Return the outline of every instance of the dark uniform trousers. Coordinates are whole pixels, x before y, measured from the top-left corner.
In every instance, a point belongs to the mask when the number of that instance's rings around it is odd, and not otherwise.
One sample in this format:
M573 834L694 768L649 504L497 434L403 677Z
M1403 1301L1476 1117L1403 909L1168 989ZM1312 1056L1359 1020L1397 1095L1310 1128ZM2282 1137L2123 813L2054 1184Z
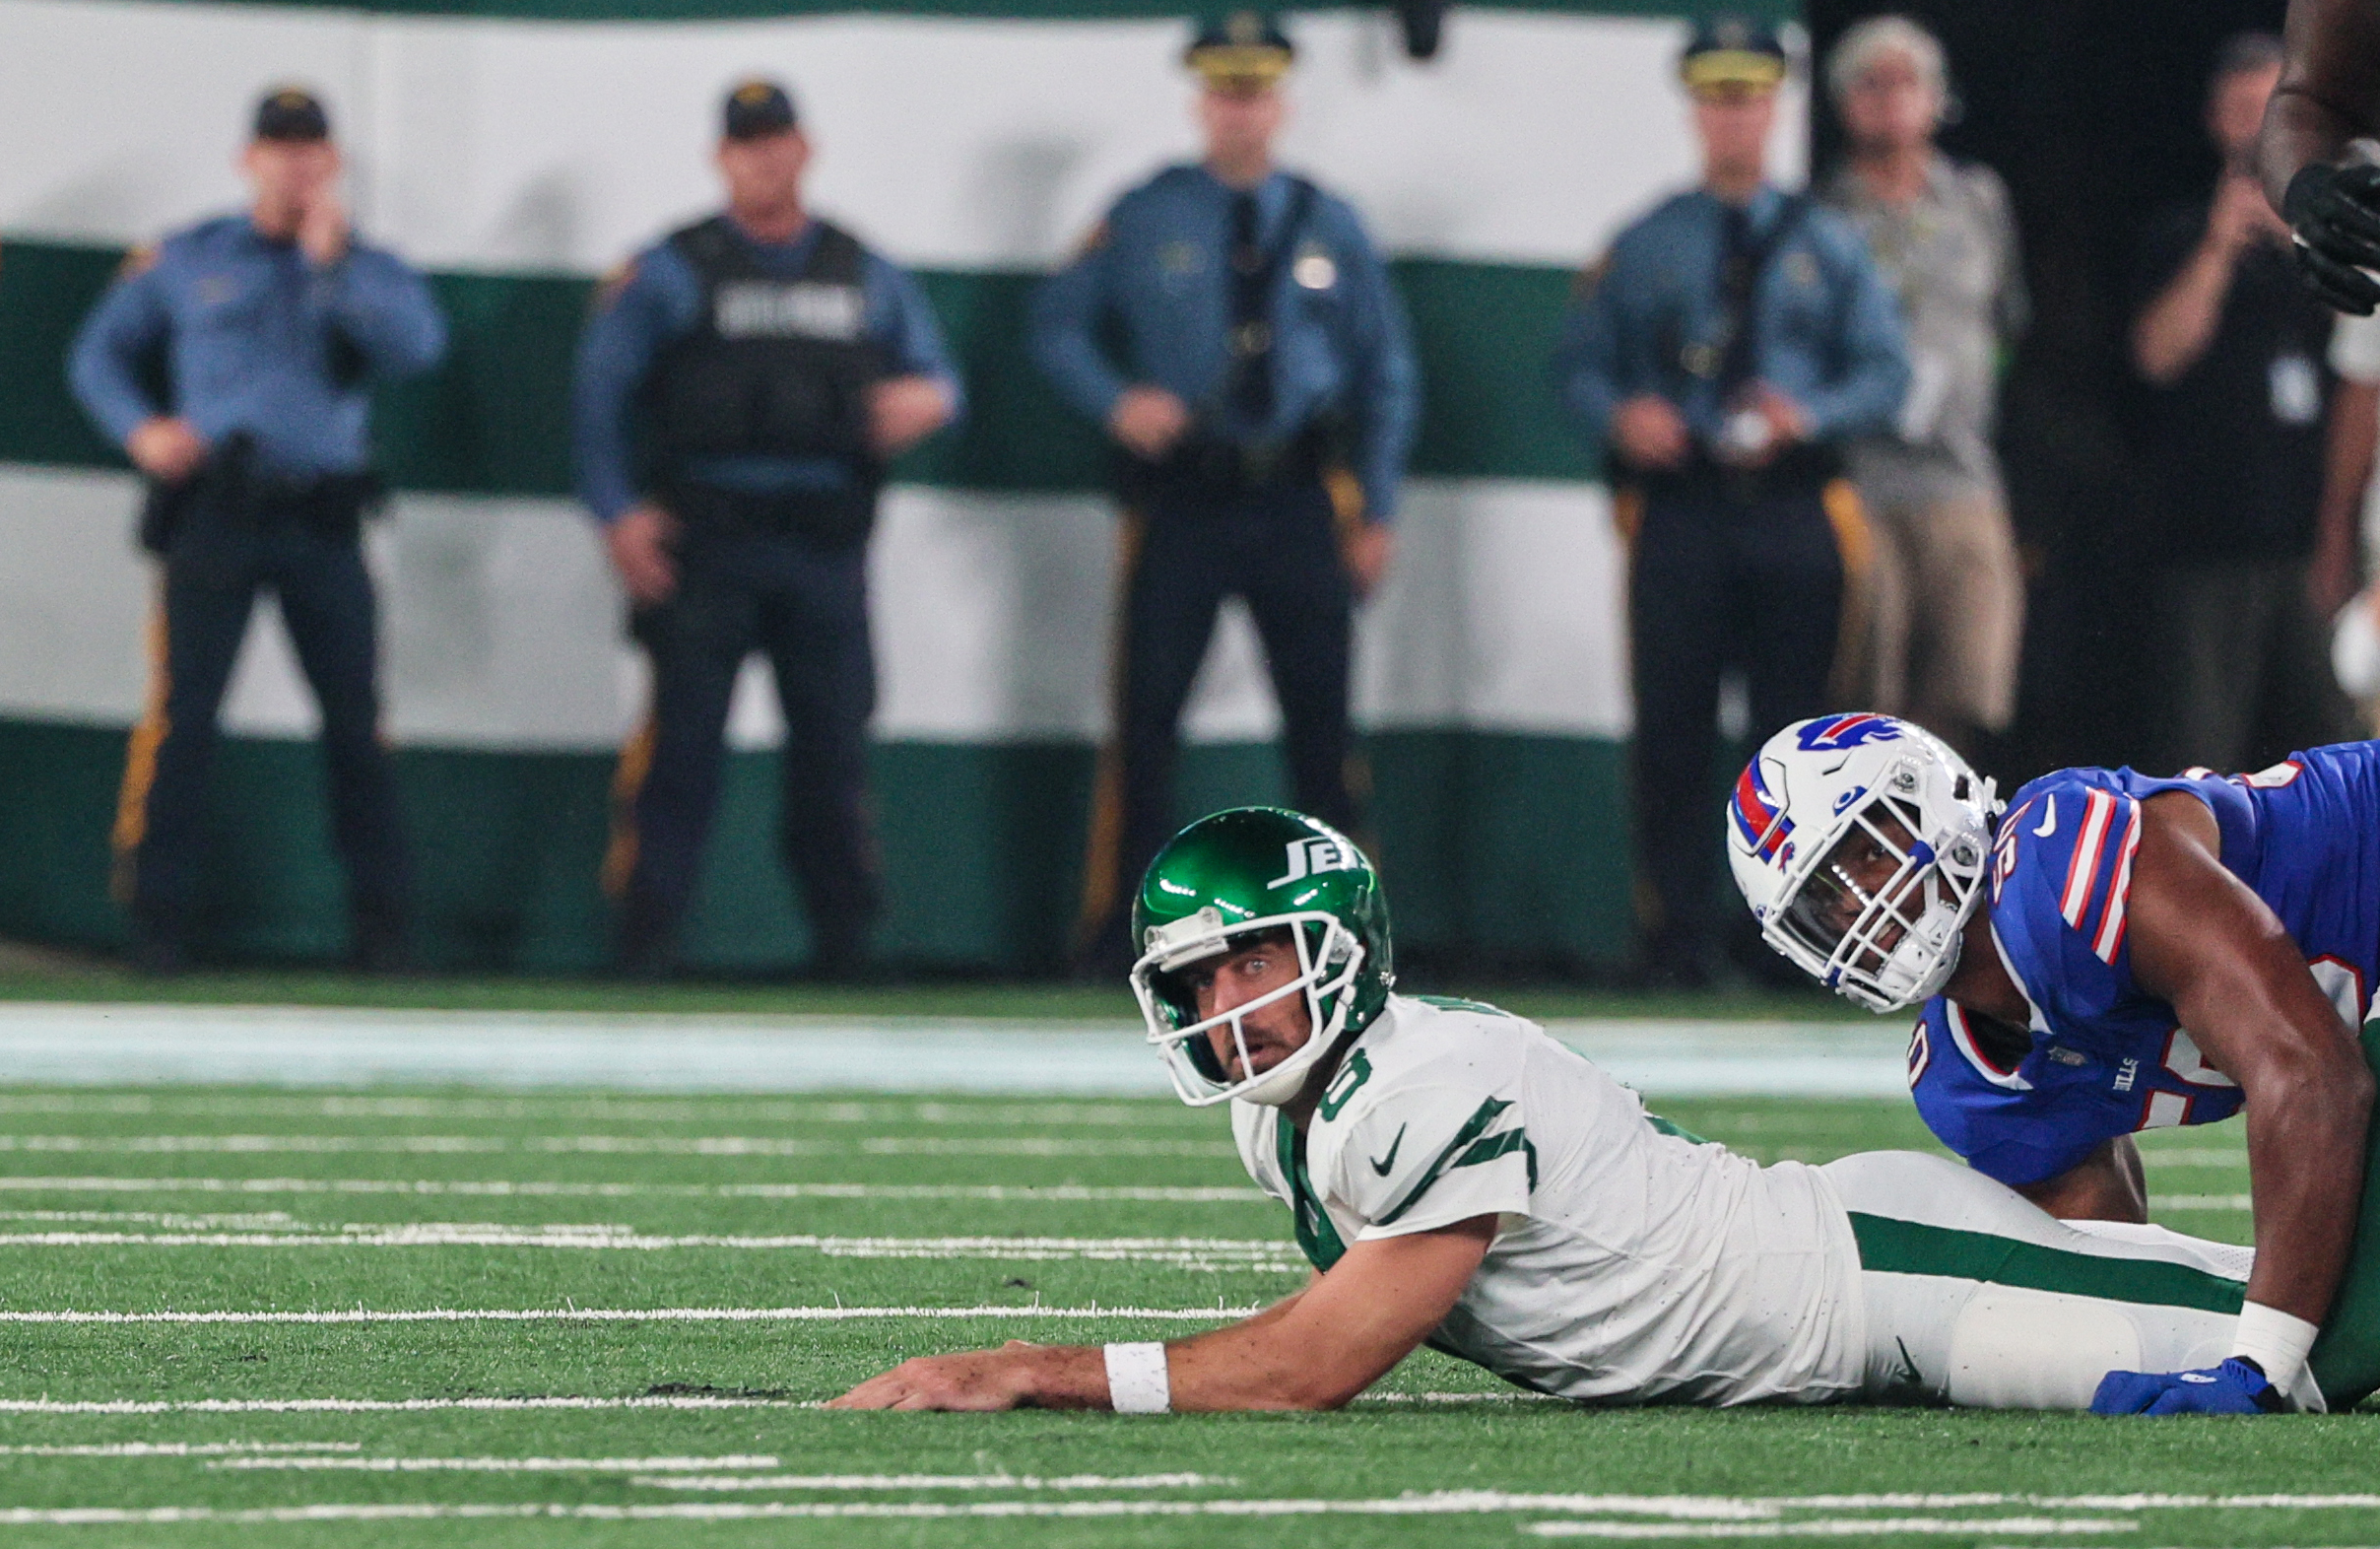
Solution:
M164 569L151 706L133 738L115 831L119 891L145 930L175 937L187 927L203 842L207 777L218 740L219 711L260 588L274 590L292 644L319 707L334 841L349 875L351 906L360 933L388 935L401 927L409 875L391 765L379 736L380 707L376 684L376 605L351 506L324 511L305 499L216 499L201 491L173 536Z
M618 956L625 969L666 966L694 891L719 793L726 753L724 738L734 685L744 659L757 647L767 656L784 721L780 830L784 857L805 898L818 967L849 967L861 957L881 901L880 870L866 804L867 726L875 705L875 670L868 625L865 542L826 545L794 535L707 534L697 525L682 545L680 586L668 602L637 614L633 632L648 650L653 670L651 721L622 765L625 824L616 829L608 879L623 899Z
M1127 529L1113 766L1102 784L1087 871L1083 946L1101 957L1125 949L1122 928L1140 876L1180 824L1173 797L1179 722L1225 596L1242 597L1261 639L1282 717L1289 782L1296 807L1348 833L1359 828L1361 813L1351 775L1350 680L1354 595L1339 545L1334 498L1321 477L1300 473L1229 493L1166 483L1139 492Z
M1824 486L1814 480L1768 490L1714 474L1660 480L1620 498L1636 507L1630 585L1630 648L1636 723L1632 754L1637 837L1638 910L1649 967L1690 973L1706 966L1723 841L1716 723L1721 675L1732 666L1748 678L1752 742L1756 745L1784 724L1826 711L1845 574Z

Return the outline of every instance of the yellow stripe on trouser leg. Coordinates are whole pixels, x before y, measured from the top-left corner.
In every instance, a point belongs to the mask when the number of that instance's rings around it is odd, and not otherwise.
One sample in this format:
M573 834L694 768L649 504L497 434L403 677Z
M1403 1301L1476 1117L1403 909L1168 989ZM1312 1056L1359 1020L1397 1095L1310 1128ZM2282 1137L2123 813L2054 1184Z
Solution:
M137 853L147 834L149 801L154 787L160 751L170 727L167 707L170 680L165 593L162 577L158 582L145 636L150 678L143 715L131 733L111 837L112 863L111 892L119 904L130 907L137 883Z
M1869 678L1873 610L1872 580L1875 561L1875 541L1861 497L1850 480L1839 478L1829 481L1821 495L1823 508L1833 534L1842 572L1837 647L1830 679L1830 694L1838 707L1856 707Z
M1075 932L1075 951L1088 951L1134 879L1122 879L1116 874L1122 863L1123 831L1123 775L1121 752L1127 659L1127 618L1130 594L1142 550L1147 517L1137 510L1124 509L1119 532L1118 578L1111 632L1110 664L1111 725L1098 753L1084 862L1082 898Z
M625 898L638 857L639 838L634 807L650 772L656 737L656 720L649 710L646 718L622 749L611 789L611 827L601 873L601 886L606 896L615 902Z

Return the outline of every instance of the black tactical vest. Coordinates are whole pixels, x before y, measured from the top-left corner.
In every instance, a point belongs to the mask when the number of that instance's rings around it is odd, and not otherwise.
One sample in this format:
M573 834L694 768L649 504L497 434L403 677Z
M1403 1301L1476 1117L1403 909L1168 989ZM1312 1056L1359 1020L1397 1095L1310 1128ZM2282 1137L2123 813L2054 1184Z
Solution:
M664 485L675 485L688 462L706 457L761 456L837 459L846 463L869 513L883 473L868 438L867 388L892 372L885 348L864 335L863 249L855 237L822 221L805 270L791 279L765 271L723 215L673 234L669 240L699 277L704 291L697 325L663 354L648 383L651 445ZM861 512L789 512L796 527L846 524ZM815 498L792 498L789 505L815 504Z

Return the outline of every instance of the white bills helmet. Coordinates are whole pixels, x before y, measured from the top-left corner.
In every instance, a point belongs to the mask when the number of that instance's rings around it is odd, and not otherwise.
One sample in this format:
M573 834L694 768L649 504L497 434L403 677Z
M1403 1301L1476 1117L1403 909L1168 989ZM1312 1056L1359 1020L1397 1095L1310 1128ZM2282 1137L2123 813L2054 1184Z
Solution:
M1980 900L1989 862L1991 822L2001 809L1993 786L1937 737L1910 723L1874 713L1821 716L1788 726L1769 739L1741 775L1727 806L1727 831L1732 870L1768 945L1822 983L1873 1012L1912 1006L1937 992L1956 968L1962 928Z

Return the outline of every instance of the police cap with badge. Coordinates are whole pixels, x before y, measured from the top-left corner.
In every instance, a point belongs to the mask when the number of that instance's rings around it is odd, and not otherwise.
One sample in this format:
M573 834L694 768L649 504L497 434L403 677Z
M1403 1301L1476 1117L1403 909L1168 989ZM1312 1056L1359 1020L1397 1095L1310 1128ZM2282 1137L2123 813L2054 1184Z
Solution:
M755 77L739 84L727 94L722 105L722 133L729 140L754 140L791 131L798 127L798 115L789 93L779 83Z
M1746 93L1762 93L1777 90L1788 73L1790 58L1778 32L1768 25L1738 16L1718 16L1698 22L1679 59L1679 75L1691 95L1723 97Z
M258 102L253 118L252 136L255 140L285 142L323 142L330 138L327 114L319 100L310 92L297 86L284 86L267 93Z
M1270 15L1245 9L1203 24L1184 54L1184 62L1209 90L1230 95L1252 95L1276 87L1294 62L1294 46Z

